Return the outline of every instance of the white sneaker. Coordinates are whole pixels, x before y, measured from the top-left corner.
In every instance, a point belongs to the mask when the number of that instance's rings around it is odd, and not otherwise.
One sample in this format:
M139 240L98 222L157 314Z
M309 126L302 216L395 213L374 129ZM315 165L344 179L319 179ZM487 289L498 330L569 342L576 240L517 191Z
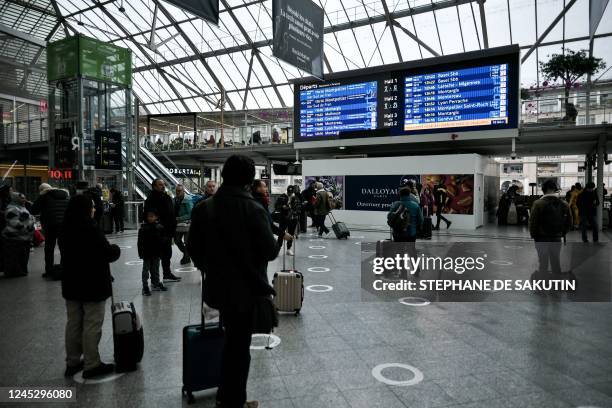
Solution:
M294 253L292 249L288 249L287 248L286 255L290 256L294 256Z

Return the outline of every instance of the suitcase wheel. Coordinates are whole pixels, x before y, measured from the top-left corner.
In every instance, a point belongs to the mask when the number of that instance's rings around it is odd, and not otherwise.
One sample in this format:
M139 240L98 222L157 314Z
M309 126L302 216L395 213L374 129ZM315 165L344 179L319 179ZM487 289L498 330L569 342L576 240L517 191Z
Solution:
M298 316L300 313L301 309L296 309L295 312L295 316Z

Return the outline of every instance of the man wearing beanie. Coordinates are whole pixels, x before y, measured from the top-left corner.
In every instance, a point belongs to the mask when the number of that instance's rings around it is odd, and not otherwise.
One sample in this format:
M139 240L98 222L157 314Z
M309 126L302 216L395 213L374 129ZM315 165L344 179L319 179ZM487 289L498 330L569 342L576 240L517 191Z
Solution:
M56 189L46 183L42 183L39 187L39 196L34 202L32 208L32 214L39 215L41 224L45 238L45 271L42 277L52 277L54 264L54 252L60 229L68 203L69 195L65 190L60 189Z

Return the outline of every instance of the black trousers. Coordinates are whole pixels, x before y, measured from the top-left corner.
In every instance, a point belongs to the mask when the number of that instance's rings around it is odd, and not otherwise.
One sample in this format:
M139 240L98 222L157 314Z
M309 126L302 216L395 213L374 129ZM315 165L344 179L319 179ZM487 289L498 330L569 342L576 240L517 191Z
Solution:
M6 277L26 276L28 273L28 264L31 246L31 241L9 240L4 239L2 250L3 250L2 256L4 259L4 273Z
M162 268L164 277L168 276L168 275L172 274L170 267L171 260L172 256L172 239L166 237L163 242L160 255Z
M55 226L53 227L45 227L43 231L44 231L45 241L44 245L45 261L45 273L51 273L54 263L54 253L57 241L59 234L60 226Z
M116 209L111 212L114 224L114 229L116 232L120 231L124 231L124 226L123 211L122 209L118 210Z
M296 228L297 230L298 220L296 219L291 219L279 224L280 229L285 232L289 233L290 235L295 236ZM278 239L278 243L279 247L282 247L283 240L283 236L281 235ZM287 241L287 249L291 249L293 242L293 240L289 240L291 241Z
M439 229L440 224L441 220L444 220L448 225L449 221L449 220L442 215L442 212L443 208L441 205L437 205L436 212L437 219L436 224L436 229Z
M252 331L253 315L252 311L246 311L242 312L234 311L227 311L221 310L221 317L225 331L225 337L223 353L223 358L221 370L221 382L217 392L217 400L221 402L223 408L242 408L247 399L247 384L251 359L250 350Z
M319 236L320 235L324 233L329 233L329 229L325 226L325 222L327 215L314 215L313 219L316 221L315 225L318 229Z
M184 257L188 258L189 257L187 248L185 242L187 238L188 232L176 232L175 234L174 241L179 250L183 253Z

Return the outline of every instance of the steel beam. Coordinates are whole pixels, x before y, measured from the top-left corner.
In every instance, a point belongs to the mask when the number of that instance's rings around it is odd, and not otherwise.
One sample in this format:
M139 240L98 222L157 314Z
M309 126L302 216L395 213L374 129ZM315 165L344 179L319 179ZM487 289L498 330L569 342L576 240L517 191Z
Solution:
M433 55L437 57L440 56L439 53L434 50L414 34L404 27L397 21L393 20L392 23L393 24L401 30L407 35L421 46L431 53Z
M528 50L521 59L521 63L524 63L529 57L541 44L548 35L554 28L559 21L564 17L567 12L576 2L576 0L570 0L559 14L551 23L547 29L543 32L532 46Z
M159 9L170 22L174 24L174 28L179 32L189 47L195 55L200 61L219 89L223 91L223 85L200 52L191 39L176 22L176 21L172 15L161 3L159 0L154 0ZM235 110L235 107L230 99L227 99L228 103L232 110Z
M13 60L6 57L0 56L0 64L5 64L22 70L36 73L46 75L46 67L39 65L34 65L36 64L30 65L21 63Z
M252 71L254 58L255 50L253 50L251 54L250 63L249 61L249 66L246 83L244 93L242 110L245 110L247 101L248 93Z
M489 48L488 34L484 4L486 0L478 0L481 24L482 35L483 35L484 48L487 49Z
M454 7L459 5L472 3L475 0L447 0L408 9L392 12L388 15L391 19L395 20L429 12L436 10L441 10L450 7ZM324 27L324 34L332 33L373 24L381 23L386 21L386 15L380 15L371 17L334 25ZM248 51L254 48L262 48L272 45L272 40L261 40L263 41L252 42L252 44L244 44L232 47L222 50L215 50L205 53L201 53L204 58L242 51ZM159 63L158 65L161 67L197 60L198 56L192 55ZM152 64L134 68L134 72L137 72L152 69L156 67Z
M386 0L382 0L383 10L384 8L386 19L387 17L387 25L389 26L396 51L400 62L403 62L403 59L399 45L395 31L395 28L391 21L391 19L389 16L389 9Z
M241 32L241 33L247 42L252 48L255 52L255 56L260 64L273 88L280 102L282 107L286 107L286 105L279 90L266 65L264 64L258 51L254 46L254 44L250 37L240 22L237 18L233 11L229 6L226 0L220 0L224 6L228 11L233 20ZM231 108L235 109L232 105Z
M0 32L8 35L11 37L13 37L42 48L45 48L47 45L46 41L34 36L29 34L12 28L3 24L0 24Z

